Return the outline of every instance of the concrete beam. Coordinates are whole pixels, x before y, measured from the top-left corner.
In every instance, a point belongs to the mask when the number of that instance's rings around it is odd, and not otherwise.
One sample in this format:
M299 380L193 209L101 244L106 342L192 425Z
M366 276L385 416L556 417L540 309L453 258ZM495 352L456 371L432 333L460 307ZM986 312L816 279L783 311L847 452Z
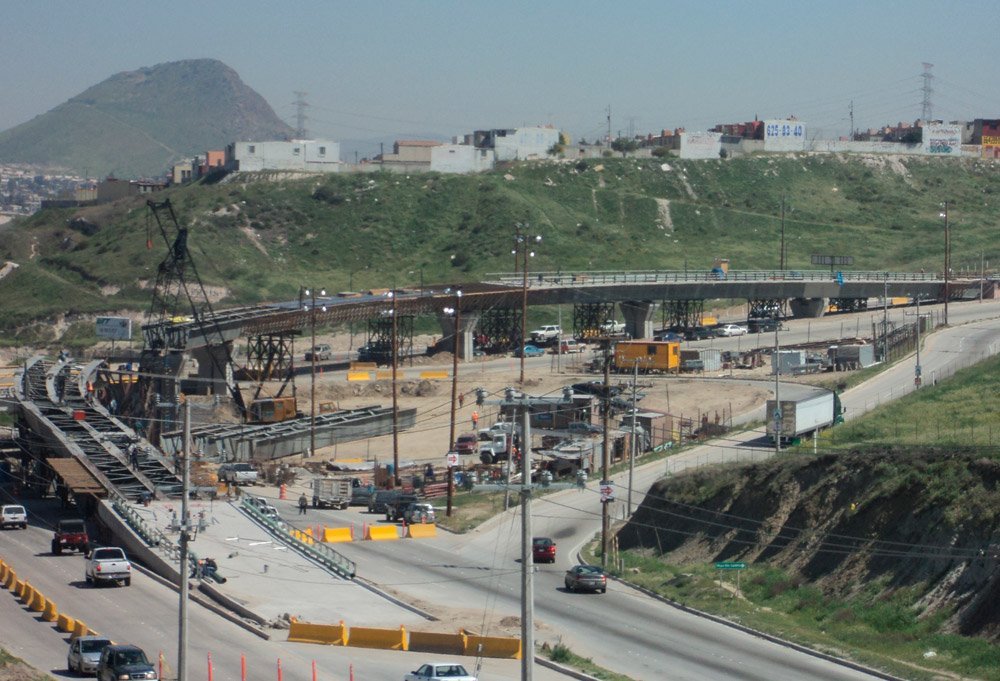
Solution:
M819 318L824 316L828 303L828 298L794 298L789 301L790 310L794 318Z
M232 368L228 361L226 348L218 345L197 347L190 351L191 357L198 363L198 394L230 395L229 387L235 383Z
M474 331L479 322L480 316L478 312L463 312L459 317L459 327L457 335L455 328L455 316L441 312L436 313L442 332L442 346L452 352L455 352L455 339L460 337L459 346L459 360L468 361L473 358L474 346Z
M661 303L657 302L637 300L621 301L620 306L626 325L626 332L633 338L652 338L654 331L654 316Z

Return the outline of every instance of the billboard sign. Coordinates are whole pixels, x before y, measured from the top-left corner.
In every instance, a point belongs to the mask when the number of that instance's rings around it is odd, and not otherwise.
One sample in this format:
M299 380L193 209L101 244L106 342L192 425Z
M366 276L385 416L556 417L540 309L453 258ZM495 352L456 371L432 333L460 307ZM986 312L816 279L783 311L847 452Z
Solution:
M961 125L932 125L923 126L922 131L923 150L926 155L961 155Z
M801 151L805 149L806 129L804 122L796 120L779 120L764 120L764 151Z
M101 339L114 340L129 340L132 336L132 332L131 319L122 317L96 317L96 336Z
M722 133L712 132L681 132L680 137L681 142L680 149L680 158L685 159L720 159Z

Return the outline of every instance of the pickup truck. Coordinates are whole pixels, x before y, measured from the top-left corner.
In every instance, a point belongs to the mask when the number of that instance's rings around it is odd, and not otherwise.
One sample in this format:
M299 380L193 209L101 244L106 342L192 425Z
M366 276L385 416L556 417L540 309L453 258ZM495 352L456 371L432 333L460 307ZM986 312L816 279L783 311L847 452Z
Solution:
M89 540L84 521L77 519L60 519L51 542L51 552L55 555L59 555L65 550L77 550L85 555L89 550Z
M224 463L219 468L217 473L219 482L228 483L232 483L238 485L253 485L257 483L258 479L258 472L250 463Z
M94 549L89 555L85 569L85 582L98 586L103 582L112 582L126 586L130 586L132 567L123 549L116 547L104 547Z
M625 323L610 319L602 323L600 327L602 332L607 335L617 335L624 334L626 328Z
M531 331L529 336L533 344L545 344L556 341L562 334L561 325L544 325L539 328Z
M19 527L22 529L27 529L27 514L25 508L20 505L3 505L0 511L0 527L5 529L9 527Z

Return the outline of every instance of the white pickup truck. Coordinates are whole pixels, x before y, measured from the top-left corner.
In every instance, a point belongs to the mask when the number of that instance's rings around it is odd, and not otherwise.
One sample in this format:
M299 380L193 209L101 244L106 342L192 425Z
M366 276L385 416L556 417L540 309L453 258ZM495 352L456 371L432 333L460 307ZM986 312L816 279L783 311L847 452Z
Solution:
M615 335L624 334L626 327L625 323L617 321L613 319L610 319L601 324L601 331L607 335Z
M85 571L85 582L98 586L103 582L112 582L126 586L130 586L132 567L123 549L116 547L103 547L93 549L87 559Z
M545 344L555 341L560 338L562 331L560 325L544 325L530 332L530 338L533 343L540 344Z

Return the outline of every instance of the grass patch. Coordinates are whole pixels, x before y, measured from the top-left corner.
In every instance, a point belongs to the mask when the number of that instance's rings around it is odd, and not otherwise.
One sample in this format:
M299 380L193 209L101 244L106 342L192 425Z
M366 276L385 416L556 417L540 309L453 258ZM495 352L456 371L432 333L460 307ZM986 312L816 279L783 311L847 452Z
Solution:
M0 648L0 676L11 679L17 679L20 681L49 681L51 677L31 667L21 659L14 656L4 649Z
M603 681L634 681L631 677L613 672L593 663L592 659L583 657L575 653L560 640L554 645L550 647L546 644L541 647L540 652L554 662L570 667Z

